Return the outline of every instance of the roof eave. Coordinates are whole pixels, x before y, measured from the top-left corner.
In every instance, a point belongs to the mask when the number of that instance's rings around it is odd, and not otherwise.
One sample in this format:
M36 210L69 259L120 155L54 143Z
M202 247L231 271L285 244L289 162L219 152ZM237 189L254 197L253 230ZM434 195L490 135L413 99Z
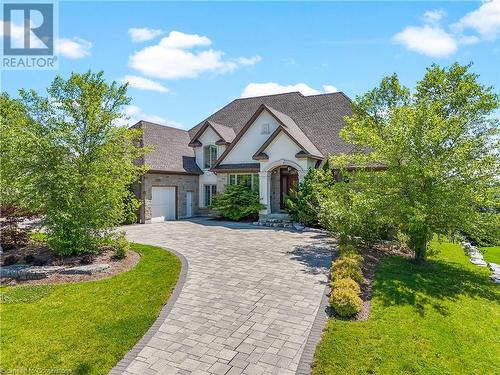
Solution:
M201 147L202 145L203 144L199 141L197 140L193 142L190 142L188 145L188 146L193 147Z

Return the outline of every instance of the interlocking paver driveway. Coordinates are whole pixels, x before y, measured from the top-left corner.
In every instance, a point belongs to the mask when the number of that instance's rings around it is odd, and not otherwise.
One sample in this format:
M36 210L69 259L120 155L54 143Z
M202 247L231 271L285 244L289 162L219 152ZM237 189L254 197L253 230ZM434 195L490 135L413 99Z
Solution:
M209 374L292 374L296 371L302 352L325 290L328 269L331 259L331 245L327 236L314 232L296 233L252 226L247 224L227 223L200 219L195 220L131 226L127 228L127 236L134 242L156 245L175 250L185 256L189 264L187 278L181 292L172 309L157 331L145 346L126 368L125 374Z

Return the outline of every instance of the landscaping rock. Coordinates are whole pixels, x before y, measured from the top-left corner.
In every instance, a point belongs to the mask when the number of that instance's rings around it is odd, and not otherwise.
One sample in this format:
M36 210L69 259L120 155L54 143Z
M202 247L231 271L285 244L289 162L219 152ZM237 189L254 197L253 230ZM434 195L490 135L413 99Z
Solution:
M102 272L111 267L109 264L91 264L89 265L84 265L76 267L67 268L63 270L60 271L61 274L79 274L92 275L96 273Z
M493 263L489 263L489 267L493 272L494 273L500 274L500 265L498 264Z
M470 258L473 259L480 260L484 260L483 255L481 254L473 254L475 255L471 255Z
M487 264L483 259L477 258L472 258L471 257L470 262L478 266L485 267L487 266Z
M500 283L500 274L497 274L495 273L491 275L490 278L496 283Z
M17 265L5 266L0 267L0 277L3 278L18 278L20 274L24 274L26 269L30 267L28 265L20 264L15 264Z
M305 228L306 227L298 223L294 223L293 226L294 229L298 231L303 231Z
M471 251L473 252L469 252L470 257L475 258L479 258L483 259L483 255L478 251Z
M25 278L30 280L37 279L41 279L45 278L54 273L58 273L66 268L63 266L32 266L34 267L29 267L25 272Z

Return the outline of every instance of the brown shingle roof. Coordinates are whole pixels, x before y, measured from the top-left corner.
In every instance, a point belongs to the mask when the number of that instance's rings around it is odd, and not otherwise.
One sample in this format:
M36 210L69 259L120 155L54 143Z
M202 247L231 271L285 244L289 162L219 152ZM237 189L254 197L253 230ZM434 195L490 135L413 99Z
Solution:
M192 138L207 119L222 125L233 128L236 135L262 104L269 106L291 118L302 132L323 155L345 153L354 151L354 146L346 143L339 137L339 132L345 124L343 118L352 114L351 100L341 92L336 93L305 96L297 92L283 94L237 99L213 114L189 131Z
M270 111L284 126L284 130L303 148L305 152L312 156L316 157L323 158L324 156L298 126L293 119L277 110L269 106L266 106L266 109Z
M196 147L201 146L201 142L198 139L204 132L207 127L211 127L220 138L219 142L222 144L231 143L235 137L235 133L233 128L229 127L207 120L202 125L198 127L197 131L191 137L190 146Z
M195 161L194 149L188 146L190 139L188 132L184 130L161 125L145 121L140 121L131 127L135 128L139 128L143 130L142 140L144 146L152 146L153 150L149 152L144 156L143 161L145 165L149 166L151 171L171 172L176 173L201 174L203 173L197 165Z

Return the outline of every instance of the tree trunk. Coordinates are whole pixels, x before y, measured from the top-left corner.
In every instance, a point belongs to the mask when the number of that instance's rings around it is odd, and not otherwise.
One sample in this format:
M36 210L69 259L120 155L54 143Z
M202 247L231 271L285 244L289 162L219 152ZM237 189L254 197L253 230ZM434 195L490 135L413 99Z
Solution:
M420 225L417 230L414 230L409 233L410 238L410 242L409 244L412 251L413 249L415 256L414 260L418 263L422 263L426 261L428 243L432 235L426 225Z

